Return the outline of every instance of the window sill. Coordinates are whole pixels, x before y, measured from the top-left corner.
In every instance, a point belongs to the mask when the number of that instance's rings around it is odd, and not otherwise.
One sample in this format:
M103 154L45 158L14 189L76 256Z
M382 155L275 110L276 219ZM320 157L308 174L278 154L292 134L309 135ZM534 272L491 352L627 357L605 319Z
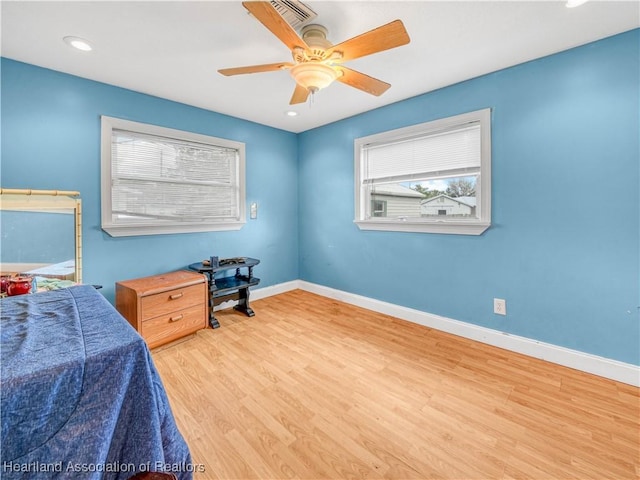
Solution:
M230 222L215 224L210 224L206 225L200 224L168 225L159 226L137 225L103 225L101 229L112 237L140 236L144 235L167 234L197 233L201 232L222 231L227 231L240 230L246 222L241 221L239 222Z
M355 220L354 223L362 230L390 231L423 233L454 234L467 235L480 235L489 228L491 224L487 222L464 222L460 221L422 222L416 222L400 220Z

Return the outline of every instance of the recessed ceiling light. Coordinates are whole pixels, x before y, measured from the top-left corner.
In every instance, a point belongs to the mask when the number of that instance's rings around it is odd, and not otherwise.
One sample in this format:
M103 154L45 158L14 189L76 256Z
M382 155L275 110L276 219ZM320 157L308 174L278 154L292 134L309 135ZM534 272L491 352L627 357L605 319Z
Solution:
M67 36L63 38L63 39L67 44L79 50L84 51L90 51L93 49L90 43L86 40L79 37L71 36Z
M294 111L286 111L285 113L287 116L294 117L298 115L298 113Z
M567 0L566 7L568 8L572 8L577 7L587 2L589 0Z

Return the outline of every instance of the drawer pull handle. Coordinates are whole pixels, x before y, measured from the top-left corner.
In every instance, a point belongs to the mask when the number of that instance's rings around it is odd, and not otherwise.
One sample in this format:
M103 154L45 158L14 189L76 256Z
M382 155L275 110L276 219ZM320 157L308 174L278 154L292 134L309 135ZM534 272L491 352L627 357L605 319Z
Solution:
M175 300L181 298L183 295L183 293L176 293L178 294L174 294L170 295L170 299L173 300Z
M184 317L183 316L182 314L175 317L170 317L169 321L171 322L175 322L180 320Z

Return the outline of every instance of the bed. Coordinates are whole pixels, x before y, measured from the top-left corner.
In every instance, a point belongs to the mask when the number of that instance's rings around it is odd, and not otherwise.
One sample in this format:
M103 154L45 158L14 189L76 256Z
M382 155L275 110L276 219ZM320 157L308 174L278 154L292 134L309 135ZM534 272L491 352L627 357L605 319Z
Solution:
M191 479L193 471L189 450L175 423L165 391L144 341L97 290L87 284L42 293L4 298L0 301L1 367L1 440L0 476L4 479L127 479L142 471L161 471L174 473L179 479Z

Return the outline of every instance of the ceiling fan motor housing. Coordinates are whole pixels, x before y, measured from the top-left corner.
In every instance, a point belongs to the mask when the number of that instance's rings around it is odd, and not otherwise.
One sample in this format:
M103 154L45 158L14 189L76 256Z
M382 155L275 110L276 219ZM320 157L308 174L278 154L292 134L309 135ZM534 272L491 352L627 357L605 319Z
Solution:
M311 24L302 28L301 32L302 38L309 48L309 51L305 52L305 56L309 60L315 60L320 61L325 59L327 49L333 46L326 38L328 31L325 27L315 24Z
M297 84L305 88L311 93L315 93L319 90L329 85L338 77L340 72L325 63L326 57L326 51L333 46L326 37L328 31L325 27L315 24L303 26L301 33L301 37L307 45L308 49L294 49L293 54L296 65L292 67L290 72Z

